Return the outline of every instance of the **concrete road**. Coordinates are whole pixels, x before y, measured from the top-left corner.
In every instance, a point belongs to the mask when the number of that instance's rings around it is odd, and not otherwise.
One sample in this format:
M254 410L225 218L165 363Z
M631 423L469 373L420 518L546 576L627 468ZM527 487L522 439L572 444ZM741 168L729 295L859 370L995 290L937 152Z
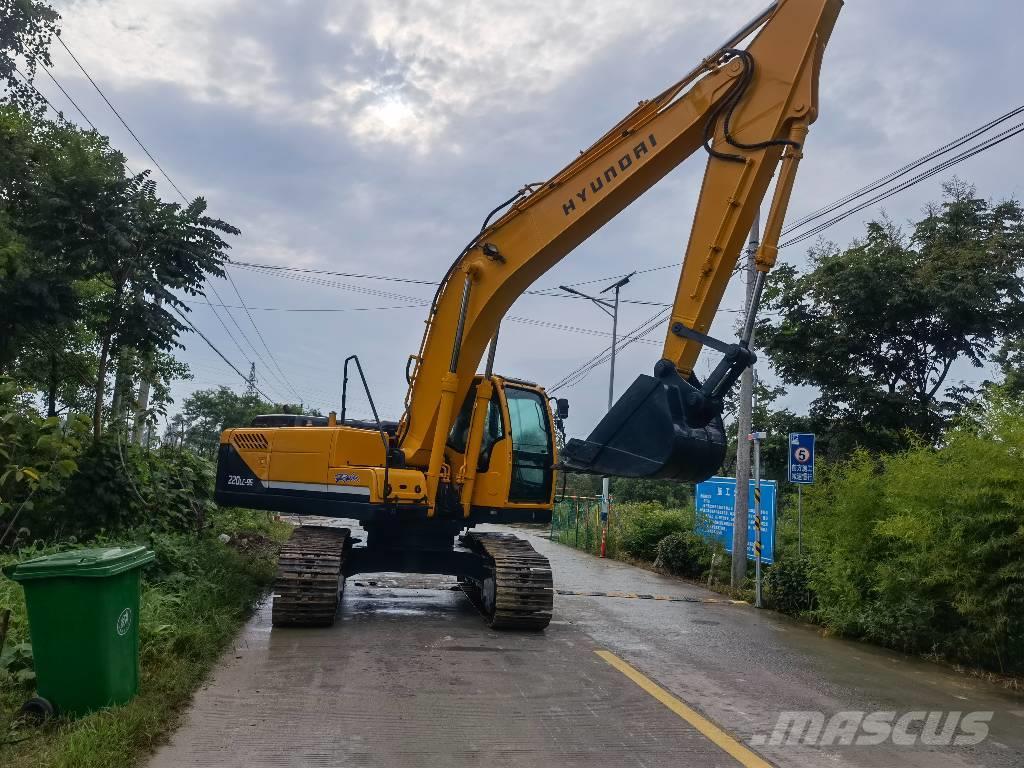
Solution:
M271 630L269 605L264 604L198 696L182 727L152 761L151 768L299 766L475 766L499 768L526 766L796 766L962 768L969 766L1024 766L1024 700L989 684L922 661L856 644L821 637L817 631L776 615L725 601L717 594L614 561L602 561L527 532L537 549L552 559L557 590L553 625L541 635L490 631L449 578L384 575L353 577L346 587L341 620L330 630ZM786 712L809 712L810 733L776 728ZM977 740L979 721L987 732L979 744L946 745L950 738ZM574 592L608 592L652 597L584 596ZM902 719L908 724L889 737L885 725ZM959 717L977 711L973 727ZM881 730L861 721L870 712ZM814 736L818 718L825 726Z

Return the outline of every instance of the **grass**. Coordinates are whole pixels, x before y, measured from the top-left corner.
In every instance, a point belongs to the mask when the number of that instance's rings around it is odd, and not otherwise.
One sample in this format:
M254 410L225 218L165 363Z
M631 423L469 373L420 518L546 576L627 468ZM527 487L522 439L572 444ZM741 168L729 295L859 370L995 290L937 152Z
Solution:
M144 537L123 536L119 541L143 541L157 552L157 561L144 572L140 629L141 647L139 695L128 704L98 712L76 720L56 720L40 728L30 728L17 719L18 708L32 693L31 682L18 682L18 670L26 664L17 660L0 671L0 764L8 768L102 768L137 765L165 740L196 690L235 635L272 579L278 543L288 535L288 525L271 522L262 514L231 510L216 513L204 535L156 534ZM21 586L0 578L0 609L12 608L11 635L6 643L9 650L28 640ZM36 554L37 550L17 556L0 556L0 565ZM227 545L216 538L222 532L234 537Z

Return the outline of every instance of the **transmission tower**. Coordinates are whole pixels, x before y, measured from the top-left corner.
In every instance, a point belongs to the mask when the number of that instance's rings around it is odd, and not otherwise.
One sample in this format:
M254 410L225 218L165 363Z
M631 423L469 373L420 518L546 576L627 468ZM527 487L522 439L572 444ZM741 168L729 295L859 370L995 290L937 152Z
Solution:
M257 386L256 367L254 362L251 362L249 375L246 379L247 384L245 393L248 398L257 397Z

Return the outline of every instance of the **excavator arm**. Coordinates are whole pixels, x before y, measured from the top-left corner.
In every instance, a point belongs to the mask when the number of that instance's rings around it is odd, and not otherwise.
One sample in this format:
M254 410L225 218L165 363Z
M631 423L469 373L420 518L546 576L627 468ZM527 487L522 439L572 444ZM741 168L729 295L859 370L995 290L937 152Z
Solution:
M779 235L808 128L817 116L817 86L822 55L842 4L841 0L778 0L707 57L688 75L652 99L643 101L612 129L546 183L529 185L491 215L508 210L482 228L450 267L435 296L419 353L412 358L406 409L397 440L409 464L427 467L428 498L433 499L445 469L445 442L456 412L478 379L475 373L507 310L545 272L693 153L705 148L709 156L661 359L652 375L638 378L586 441L571 440L562 458L565 467L604 474L699 479L716 471L726 447L720 419L722 395L753 357L742 343L722 348L726 358L704 386L693 377L694 365L720 303L744 241L776 170L780 169L756 266L762 278L775 262ZM478 445L482 419L473 417L469 445ZM485 405L487 389L476 395ZM736 48L751 37L746 49Z

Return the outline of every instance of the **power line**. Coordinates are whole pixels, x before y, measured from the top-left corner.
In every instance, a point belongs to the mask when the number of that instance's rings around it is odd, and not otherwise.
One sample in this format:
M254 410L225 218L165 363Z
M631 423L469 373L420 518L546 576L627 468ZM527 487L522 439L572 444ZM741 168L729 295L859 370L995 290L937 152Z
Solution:
M249 383L249 377L242 373L188 318L188 317L172 304L169 304L170 308L180 317L183 322L202 338L211 349L245 382ZM270 397L253 383L251 386L268 402L273 402L273 398Z
M85 68L77 57L71 50L62 36L57 36L58 41L93 87L149 159L178 194L186 206L190 206L191 202L165 170L135 132L131 128L94 79ZM267 370L274 374L273 370L263 361L260 354L246 336L244 332L228 311L228 314L236 328L256 354L256 358L260 358ZM251 315L246 307L246 313L256 332L271 358L273 364L279 368L260 331ZM218 301L222 304L224 303L222 298L214 285L210 281L209 285ZM220 317L215 307L211 304L211 309L218 318L230 337L231 335L226 325ZM300 401L305 401L295 390L291 383L285 379L286 387L299 397ZM235 285L234 287L235 291L244 308L245 306L245 301ZM236 340L235 342L241 352L242 351ZM58 84L62 91L67 95L63 88ZM227 275L228 279L234 284L229 275ZM243 350L243 358L247 357ZM91 125L93 124L85 118Z
M293 313L332 313L392 310L414 308L421 308L426 305L426 301L422 303L369 307L349 307L341 308L337 307L323 308L289 307L247 307L252 311L261 311ZM240 305L217 304L207 301L197 301L183 300L188 304L203 304L222 307L226 309L244 309Z
M306 401L297 391L281 368L266 342L260 330L256 324L229 271L224 271L233 288L243 308L268 355L285 383L294 395L298 398L300 403Z
M515 316L506 316L503 320L521 324L554 329L584 335L589 335L607 337L611 336L610 332L594 329L564 324L527 317ZM419 304L383 307L353 308L297 308L275 307L249 307L253 311L304 312L320 312L329 313L357 311L387 310L409 308L421 308L428 303L425 300L423 304ZM211 305L209 301L188 301L186 303ZM231 305L219 305L227 309L241 309L244 307ZM726 311L740 311L738 310L722 310ZM658 342L648 341L653 344Z
M96 127L66 90L46 66L42 65L40 66L50 79L67 99L85 121L95 132L99 132Z
M783 234L792 232L884 186L929 162L960 147L1009 119L1024 111L1024 105L1011 110L981 126L843 197L832 203L806 215L785 230ZM902 183L883 192L789 240L780 244L779 249L796 244L819 234L831 226L868 207L884 200L1024 132L1024 123L1019 123L926 170ZM592 370L611 357L607 348L568 374L549 391L572 386L579 382ZM654 271L675 265L663 265L643 271Z
M583 380L590 372L611 358L611 344L609 346L569 373L546 391L551 393L564 388L571 387ZM667 318L663 317L668 313L669 307L657 312L647 320L624 336L615 346L616 352L634 343L643 339L661 325Z
M370 279L422 285L435 287L439 284L434 281L369 274L342 272L309 268L289 267L278 265L261 264L245 261L231 260L230 264L241 267L268 270L277 270L360 279Z
M416 297L330 281L309 275L341 276L356 279L366 279L392 281L425 285L436 287L439 283L435 282L397 278L381 275L349 273L261 264L246 262L230 261L228 265L258 271L263 270L270 276L280 277L362 293L389 298L410 300ZM565 299L584 300L580 297L565 294L553 289L524 290L524 295L532 295ZM669 303L632 299L620 299L621 303L642 306L669 307ZM429 301L424 298L425 305L429 305Z
M1024 132L1024 121L960 153L890 189L880 193L854 207L779 245L780 249L799 243L817 235L826 229L862 210L897 194L927 179L1004 142Z
M251 350L255 359L260 361L267 370L276 380L275 387L283 387L278 390L279 394L286 389L280 379L268 365L262 356L244 330L230 311L225 310L224 314L226 314L238 332ZM217 312L213 303L207 302L222 325L236 344L245 359L252 365L253 362L248 355L234 339L223 320ZM210 288L214 290L214 294L223 306L223 301L212 285ZM281 401L288 399L287 394ZM241 304L245 307L244 300ZM300 395L300 401L303 401Z
M802 217L783 230L782 234L787 235L855 200L880 188L911 171L961 146L1024 111L1024 106L1019 106L932 151L870 183Z
M62 35L56 35L56 39L70 56L80 70L135 141L168 182L188 204L189 202L186 197L135 133L129 126L95 81L68 46Z

